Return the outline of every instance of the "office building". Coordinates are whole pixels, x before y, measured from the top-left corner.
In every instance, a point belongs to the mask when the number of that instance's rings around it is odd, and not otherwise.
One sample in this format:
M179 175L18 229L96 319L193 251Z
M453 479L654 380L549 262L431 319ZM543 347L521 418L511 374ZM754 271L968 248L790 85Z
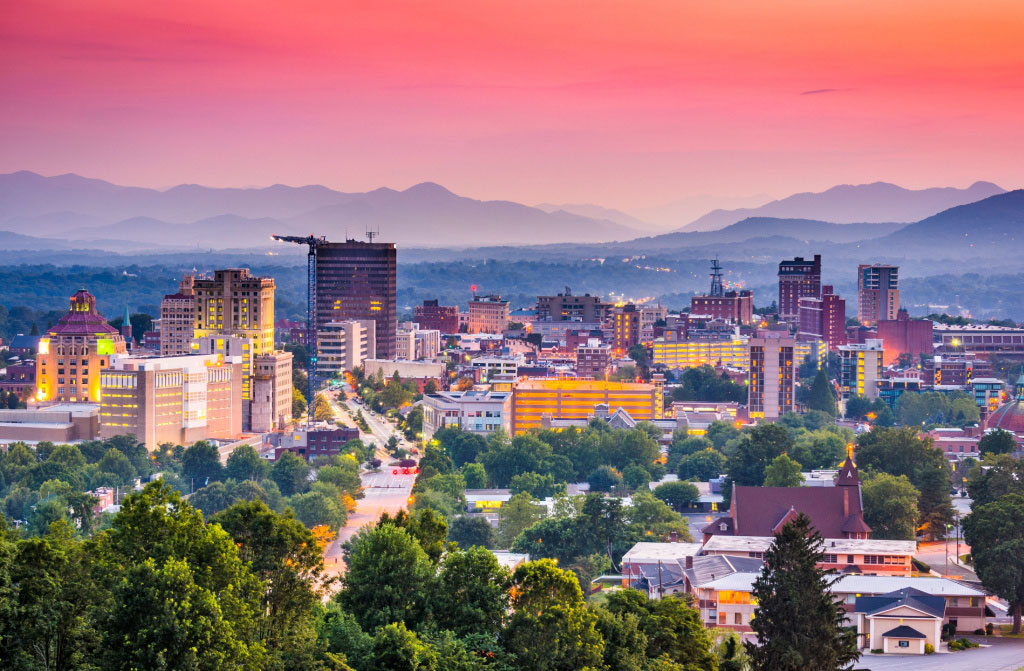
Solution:
M415 358L418 360L427 359L431 359L437 356L441 350L441 331L434 329L425 329L421 327L414 332L415 342Z
M726 367L746 371L749 366L749 352L746 338L735 336L722 340L691 340L673 341L662 338L654 339L652 364L665 366L671 369L683 369L709 365L715 367Z
M710 293L706 295L699 295L691 297L691 307L690 314L730 321L737 324L753 324L753 294L752 290L726 291L722 278L722 267L715 258L711 267L711 282Z
M893 365L903 358L908 365L912 365L920 360L921 355L931 356L933 352L933 321L925 319L910 319L906 309L899 309L896 320L879 320L877 324L877 338L883 341L884 352L883 365Z
M179 284L178 292L164 296L161 302L160 319L160 346L159 351L161 356L177 356L191 353L191 346L197 321L196 300L194 293L194 276L187 273Z
M101 399L100 436L105 439L118 435L130 435L153 450L161 443L188 445L203 439L228 439L238 436L242 430L242 367L240 359L211 354L145 358L115 355L109 367L104 368L99 377Z
M329 458L346 453L345 445L353 440L358 440L360 436L359 430L354 427L339 427L330 429L317 429L309 430L299 429L282 434L281 445L275 448L274 457L275 461L281 457L285 452L290 452L308 461L312 461L318 458Z
M420 328L426 330L436 330L443 334L451 334L459 332L459 310L457 306L442 306L436 300L424 300L423 305L414 307L414 321L419 324Z
M438 392L424 395L422 400L423 414L423 439L428 442L438 430L445 427L454 427L481 435L487 435L499 429L508 431L510 426L512 394L507 392L481 391L449 392Z
M596 380L605 380L609 372L611 363L611 346L602 343L599 339L590 339L587 343L576 346L576 367L577 377L581 379L588 378Z
M275 284L272 278L255 277L245 268L215 270L213 277L198 277L193 280L193 289L196 301L196 317L194 338L202 338L213 336L234 336L251 339L253 354L258 355L274 352L274 304Z
M375 335L376 321L371 319L320 323L317 327L317 376L322 380L329 379L344 371L349 371L363 364L366 359L376 358L375 346L378 341Z
M413 329L407 329L399 328L396 333L394 358L397 360L416 360L415 345L415 334Z
M993 373L992 363L987 358L970 353L965 353L936 355L925 360L923 367L924 381L928 384L938 387L963 387L971 384L976 377L981 378L990 377Z
M468 318L467 333L484 333L499 334L508 328L509 320L509 303L496 295L479 296L475 295L468 305Z
M865 326L875 326L879 320L896 320L900 304L898 276L898 266L877 264L873 265L860 264L858 268L858 320Z
M0 443L9 443L17 441L34 444L45 441L58 444L97 439L99 432L100 407L98 404L76 402L24 409L0 409Z
M316 265L317 297L316 313L318 327L333 322L374 320L375 356L394 359L396 346L397 320L396 293L396 249L394 243L379 243L348 240L342 243L328 243L318 246Z
M610 414L622 408L636 421L653 420L662 416L663 399L655 384L563 379L530 379L518 383L513 391L511 432L517 435L542 426L542 419L546 417L557 419L586 419L593 415L597 406L605 403Z
M612 346L614 353L618 356L625 356L631 347L640 343L641 317L641 312L633 303L613 308L612 312L613 322L613 335Z
M839 352L841 365L840 376L840 390L844 399L854 396L863 396L870 399L878 397L879 393L877 381L882 378L883 362L883 341L878 339L867 339L864 343L850 344L839 347Z
M821 256L816 254L812 260L805 260L802 256L780 262L778 272L778 286L779 296L778 301L779 321L796 322L800 316L800 304L802 298L818 299L822 297L821 272Z
M277 352L254 357L252 379L252 399L249 403L250 407L248 414L250 431L265 432L284 429L292 420L292 378L293 356L291 352Z
M572 295L570 287L565 287L565 293L552 296L538 296L536 320L540 321L601 323L608 319L611 304L602 302L601 297L588 294L578 296Z
M786 333L778 331L758 332L758 336L749 340L749 364L748 407L751 418L776 419L782 415L794 411L795 387L795 340Z
M75 293L70 299L70 311L58 320L57 324L38 340L36 359L36 397L37 401L100 402L100 371L109 364L112 356L127 353L127 345L122 335L95 309L95 297L83 289Z
M835 293L831 285L820 286L820 297L799 297L799 323L798 340L802 341L821 340L826 341L830 350L835 350L841 345L846 344L846 307L845 300Z

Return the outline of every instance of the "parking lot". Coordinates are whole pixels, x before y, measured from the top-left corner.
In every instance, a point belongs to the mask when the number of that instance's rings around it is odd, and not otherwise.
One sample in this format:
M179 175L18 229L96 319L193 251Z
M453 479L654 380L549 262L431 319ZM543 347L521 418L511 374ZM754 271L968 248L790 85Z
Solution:
M854 668L878 671L1013 671L1024 668L1024 639L968 637L990 647L977 648L953 653L939 653L924 656L872 655L864 654Z

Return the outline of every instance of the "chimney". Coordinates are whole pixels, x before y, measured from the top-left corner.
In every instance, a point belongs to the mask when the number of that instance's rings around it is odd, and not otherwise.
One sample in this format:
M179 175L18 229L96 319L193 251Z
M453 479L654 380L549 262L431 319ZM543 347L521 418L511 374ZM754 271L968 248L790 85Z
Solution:
M689 555L685 557L685 568L692 569L693 567L693 556Z
M670 533L670 542L675 543L679 542L678 541L678 534L675 530Z

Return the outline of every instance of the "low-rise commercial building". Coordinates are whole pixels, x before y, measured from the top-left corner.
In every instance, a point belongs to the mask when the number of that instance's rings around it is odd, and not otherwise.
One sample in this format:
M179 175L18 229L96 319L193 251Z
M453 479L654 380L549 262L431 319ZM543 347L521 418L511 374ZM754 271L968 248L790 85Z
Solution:
M265 432L284 429L292 420L292 374L293 356L291 352L277 352L254 357L252 383L252 396L249 413L250 430L257 432Z
M532 379L520 382L515 387L513 395L511 432L516 435L541 426L543 417L571 419L582 419L593 415L597 406L605 404L611 414L620 409L625 410L636 422L661 418L663 400L655 384L562 379Z
M468 305L468 320L467 329L468 333L486 333L499 334L508 328L509 320L509 302L501 299L498 295L479 296L475 295Z
M330 322L317 326L317 376L322 380L329 379L344 371L349 371L364 364L366 360L375 358L376 352L375 320L349 320L337 322Z
M868 339L862 344L851 344L839 347L839 353L841 362L840 377L840 390L844 399L856 396L861 396L871 399L878 397L879 393L877 382L882 379L883 361L883 341L878 339Z
M99 434L100 405L96 404L78 403L67 403L26 409L0 410L0 443L22 442L35 443L46 441L56 443L71 443L86 440L94 440Z
M694 340L670 341L664 338L654 339L652 364L663 365L671 369L682 369L707 365L732 368L745 371L749 370L749 352L747 338L733 337L726 340Z
M499 429L510 430L512 394L507 392L482 391L427 393L422 399L423 415L423 435L425 440L430 440L436 431L445 427L456 427L476 434L487 435Z

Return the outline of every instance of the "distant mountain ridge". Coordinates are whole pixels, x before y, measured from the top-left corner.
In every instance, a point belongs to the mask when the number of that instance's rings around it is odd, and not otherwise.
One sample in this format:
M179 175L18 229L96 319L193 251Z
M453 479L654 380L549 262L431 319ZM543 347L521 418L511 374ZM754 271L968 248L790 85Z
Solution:
M751 217L795 218L825 221L842 224L853 223L916 222L950 208L978 201L1007 191L997 185L979 180L966 189L947 187L912 190L883 182L859 185L840 185L818 193L800 193L756 207L731 210L713 210L678 230L685 232L717 230Z
M271 232L304 234L314 232L336 239L361 237L367 229L380 229L385 239L405 245L433 246L487 242L513 243L524 239L556 242L586 239L603 241L635 237L638 231L604 219L596 219L563 211L549 212L508 201L481 201L459 196L439 185L427 182L402 191L383 187L366 193L346 193L319 186L292 187L281 185L250 189L181 185L165 190L121 186L72 174L47 177L26 171L0 175L0 229L76 240L115 239L159 245L238 246L265 246Z

